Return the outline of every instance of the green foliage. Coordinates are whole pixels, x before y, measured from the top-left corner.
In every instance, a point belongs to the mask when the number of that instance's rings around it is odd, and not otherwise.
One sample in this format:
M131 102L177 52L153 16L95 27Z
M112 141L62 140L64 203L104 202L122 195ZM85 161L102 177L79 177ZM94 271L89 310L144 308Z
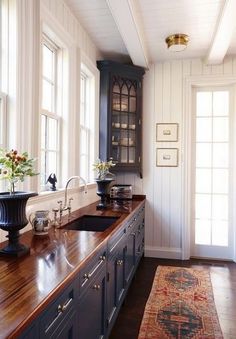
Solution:
M38 174L34 170L33 166L34 166L35 159L31 158L28 158L28 153L26 152L19 154L17 150L13 150L7 151L0 148L0 179L8 180L10 188L10 193L15 193L15 184L20 181L23 182L26 176L34 176Z

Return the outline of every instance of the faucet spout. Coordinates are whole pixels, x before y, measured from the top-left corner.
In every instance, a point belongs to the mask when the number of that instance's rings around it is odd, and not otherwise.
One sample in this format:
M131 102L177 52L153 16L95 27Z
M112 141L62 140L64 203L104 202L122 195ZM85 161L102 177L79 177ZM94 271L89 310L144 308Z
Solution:
M84 185L84 193L87 193L87 185L86 181L83 177L79 176L74 176L70 177L67 181L65 188L65 194L64 203L63 210L64 210L68 209L67 202L68 188L69 184L72 180L77 179L82 181Z

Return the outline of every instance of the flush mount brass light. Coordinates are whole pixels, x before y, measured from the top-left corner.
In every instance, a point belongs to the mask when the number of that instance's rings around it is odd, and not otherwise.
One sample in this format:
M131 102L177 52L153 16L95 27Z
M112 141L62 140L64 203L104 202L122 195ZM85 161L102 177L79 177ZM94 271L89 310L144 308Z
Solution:
M174 34L167 37L165 41L166 41L168 49L171 51L178 52L183 51L187 46L187 42L188 44L189 39L188 35L179 33L178 34Z

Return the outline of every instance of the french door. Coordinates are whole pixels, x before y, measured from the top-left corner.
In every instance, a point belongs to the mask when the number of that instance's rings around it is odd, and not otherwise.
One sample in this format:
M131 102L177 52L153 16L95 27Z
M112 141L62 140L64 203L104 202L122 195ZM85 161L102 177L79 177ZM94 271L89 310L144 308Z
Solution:
M231 128L232 124L231 103L231 93L230 88L197 88L194 92L194 107L195 113L193 121L193 128L194 134L192 148L193 153L192 174L192 223L191 246L191 256L200 257L222 259L233 259L233 236L232 221L233 217L232 208L233 193L231 187L233 186L232 169L233 164L231 160L232 158L233 146Z

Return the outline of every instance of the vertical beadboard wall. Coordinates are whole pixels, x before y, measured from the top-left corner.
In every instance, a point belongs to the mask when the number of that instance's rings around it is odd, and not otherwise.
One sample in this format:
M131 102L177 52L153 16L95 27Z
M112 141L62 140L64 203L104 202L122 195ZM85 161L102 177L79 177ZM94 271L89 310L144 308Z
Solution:
M190 76L203 78L210 75L227 76L236 76L236 59L229 57L221 65L207 66L199 59L171 61L169 62L157 63L150 68L146 73L144 78L143 109L143 180L139 179L137 175L123 175L117 177L117 182L134 185L134 192L147 194L146 214L145 255L149 256L164 258L182 258L182 213L183 181L183 128L184 90L185 78ZM170 122L179 124L179 142L156 142L156 123L168 123ZM179 163L178 167L156 167L156 148L179 148Z
M75 40L77 44L94 64L96 65L96 61L99 57L99 53L98 50L87 33L81 25L78 20L73 14L69 8L63 0L41 0L42 5L44 5L47 9L60 24L69 35Z

